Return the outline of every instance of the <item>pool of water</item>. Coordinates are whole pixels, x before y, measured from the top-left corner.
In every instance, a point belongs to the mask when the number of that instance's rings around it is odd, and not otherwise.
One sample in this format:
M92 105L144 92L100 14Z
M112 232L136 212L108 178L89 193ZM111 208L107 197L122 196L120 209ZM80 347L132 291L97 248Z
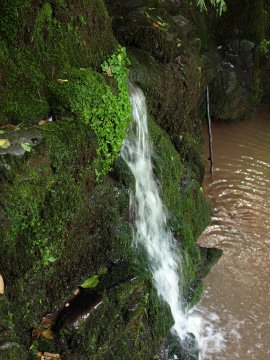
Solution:
M215 170L213 176L209 173L207 164L207 172L204 185L204 191L213 209L212 222L199 239L199 245L207 247L216 247L222 249L224 253L220 260L213 268L205 280L205 290L198 309L204 312L213 313L217 315L216 321L224 337L225 345L221 351L204 360L232 360L236 359L247 360L270 360L270 186L270 106L261 106L250 120L231 125L214 123L212 128L213 134L214 160ZM205 132L205 151L208 155L207 138L207 132Z

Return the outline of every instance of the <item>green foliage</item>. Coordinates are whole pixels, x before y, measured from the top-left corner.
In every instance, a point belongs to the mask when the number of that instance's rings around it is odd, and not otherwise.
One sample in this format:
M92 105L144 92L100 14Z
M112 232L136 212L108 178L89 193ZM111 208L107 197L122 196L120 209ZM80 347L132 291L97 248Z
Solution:
M77 116L78 120L90 125L97 137L98 141L98 146L97 151L98 157L95 168L97 180L106 175L111 168L114 161L118 155L123 141L125 137L125 131L131 118L131 107L127 83L128 77L128 71L125 64L129 63L127 58L125 48L119 47L117 51L106 61L102 65L102 69L106 72L109 77L113 77L117 84L116 95L106 82L102 75L89 69L75 69L64 75L65 81L51 83L51 89L54 94L65 110Z
M270 40L268 39L263 39L260 44L260 50L262 54L267 55L268 55L270 50L269 51L270 44Z
M99 277L98 275L94 275L84 281L80 286L83 288L92 288L96 287L99 283Z
M31 144L27 143L21 143L22 148L27 152L30 152L32 148L31 149Z
M124 358L131 360L143 360L153 358L153 355L157 353L164 338L172 325L172 319L169 308L159 301L156 291L154 290L148 277L138 276L131 281L122 282L108 290L103 294L102 304L94 311L90 312L88 321L83 324L77 331L69 335L72 340L76 356L80 359L88 359L95 360L108 359L121 360ZM106 322L100 320L107 319Z
M219 16L224 12L227 10L227 6L225 1L223 0L210 0L211 5L215 7L217 12ZM205 3L205 0L197 0L197 3L201 11L204 10L206 11L207 9L207 7Z

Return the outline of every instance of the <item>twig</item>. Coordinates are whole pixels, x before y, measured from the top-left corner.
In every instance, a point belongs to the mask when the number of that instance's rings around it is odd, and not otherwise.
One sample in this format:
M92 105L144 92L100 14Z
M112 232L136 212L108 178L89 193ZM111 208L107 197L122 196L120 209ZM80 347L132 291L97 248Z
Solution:
M210 114L210 105L209 92L209 88L207 85L206 91L206 95L207 111L208 125L209 143L209 150L210 154L209 158L210 162L210 171L212 175L214 171L213 148L212 141L211 117Z
M31 127L36 129L41 130L52 132L57 132L55 130L43 128L42 126L28 125Z

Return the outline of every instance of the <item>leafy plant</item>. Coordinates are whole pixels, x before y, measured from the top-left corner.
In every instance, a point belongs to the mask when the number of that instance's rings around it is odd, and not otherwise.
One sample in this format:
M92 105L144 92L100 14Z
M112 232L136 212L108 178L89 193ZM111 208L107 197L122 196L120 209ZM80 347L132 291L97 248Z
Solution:
M95 169L97 180L106 175L111 168L114 161L118 155L123 141L125 137L125 129L127 129L131 116L131 107L127 83L129 72L125 65L129 63L125 48L119 46L116 52L107 60L101 65L102 69L108 76L116 81L117 89L114 90L108 85L103 76L89 69L74 69L69 74L65 74L66 81L51 84L51 88L60 102L81 120L90 125L98 139L97 158L95 164Z
M263 39L260 44L260 49L261 53L265 55L269 54L270 40L268 39Z
M21 143L22 148L27 152L31 152L31 148L32 150L31 145L32 144L27 143Z
M227 10L227 6L225 1L223 0L210 0L211 5L215 7L217 11L219 16L224 12ZM197 4L199 7L201 11L207 11L207 7L205 3L205 0L197 0Z
M96 287L99 283L99 277L98 275L94 275L84 281L83 284L79 285L83 288L91 288Z

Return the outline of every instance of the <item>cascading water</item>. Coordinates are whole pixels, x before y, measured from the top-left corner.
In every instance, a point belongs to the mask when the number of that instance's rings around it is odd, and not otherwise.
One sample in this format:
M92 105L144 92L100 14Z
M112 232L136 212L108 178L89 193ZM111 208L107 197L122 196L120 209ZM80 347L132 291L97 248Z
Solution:
M178 335L182 343L192 334L195 336L200 352L200 359L203 359L205 354L218 344L221 345L222 340L219 336L215 335L211 324L200 316L197 311L185 309L182 294L183 270L182 272L183 261L175 246L176 242L167 224L167 217L166 210L161 199L157 182L154 177L151 156L151 148L148 134L147 121L147 110L144 96L141 90L132 84L130 84L131 100L133 108L133 115L134 121L130 129L130 138L124 142L121 151L121 155L134 175L135 179L135 193L133 197L136 215L135 220L134 239L135 243L140 244L146 249L148 256L149 264L157 291L160 297L169 305L174 321L173 331Z

